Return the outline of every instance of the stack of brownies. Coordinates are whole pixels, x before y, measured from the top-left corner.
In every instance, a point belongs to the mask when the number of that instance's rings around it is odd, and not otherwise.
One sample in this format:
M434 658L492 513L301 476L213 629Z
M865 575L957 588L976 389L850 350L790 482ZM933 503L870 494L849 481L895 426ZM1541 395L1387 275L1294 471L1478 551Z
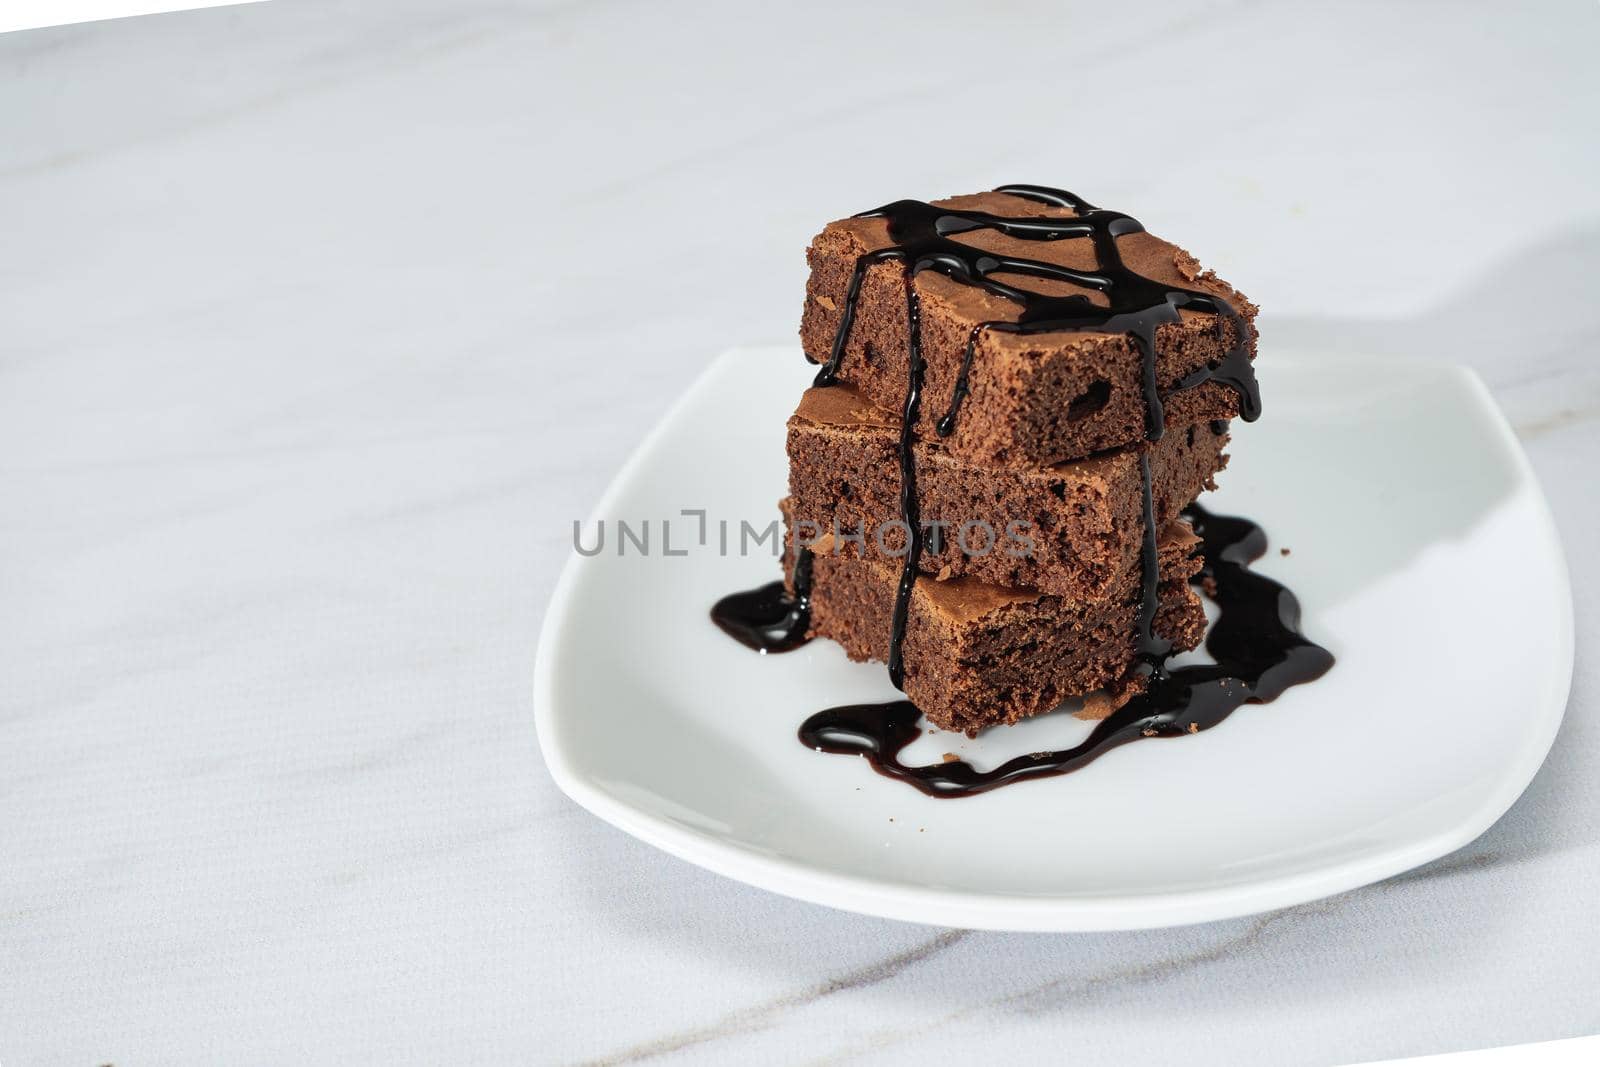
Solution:
M1106 710L1141 685L1139 635L1144 594L1146 460L1160 598L1152 629L1176 651L1195 648L1204 636L1205 614L1190 582L1200 569L1196 539L1180 515L1226 464L1229 420L1239 414L1239 398L1226 384L1201 379L1237 345L1254 349L1254 306L1177 247L1139 230L1115 239L1123 265L1159 285L1215 296L1235 311L1227 316L1184 308L1154 330L1155 385L1163 400L1163 434L1151 441L1145 391L1146 357L1134 336L1111 329L1028 332L983 327L1019 319L1017 302L931 269L912 275L904 259L870 257L894 242L882 217L856 217L829 224L809 248L810 275L801 332L808 360L829 362L847 303L854 308L830 385L808 389L788 424L789 495L783 506L790 533L786 565L791 591L803 559L812 635L834 639L856 660L889 659L894 608L909 548L904 514L918 515L925 535L906 605L900 651L903 693L938 727L969 733L1050 710L1070 698L1106 692L1092 704ZM1089 240L1024 240L982 227L957 238L991 252L1092 272L1098 263ZM934 202L938 206L1010 217L1073 216L1069 209L997 191ZM903 457L901 415L906 408L911 352L907 285L914 285L924 370L917 418ZM994 278L1050 297L1074 294L1069 281ZM914 462L915 509L903 508L904 458ZM850 302L851 278L865 255L858 293Z

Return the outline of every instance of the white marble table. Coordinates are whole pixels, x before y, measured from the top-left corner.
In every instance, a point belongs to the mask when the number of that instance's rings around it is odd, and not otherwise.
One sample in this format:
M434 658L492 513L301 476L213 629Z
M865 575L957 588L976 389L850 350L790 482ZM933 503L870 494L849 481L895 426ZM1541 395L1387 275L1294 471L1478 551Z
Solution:
M1082 1063L1320 1064L1600 1030L1600 804L1594 613L1600 382L1597 30L1594 4L1409 8L932 4L887 8L808 4L783 14L734 4L271 4L8 35L0 47L0 1063L908 1062L1024 1056ZM571 528L677 389L722 346L792 338L800 304L804 244L823 219L894 197L960 191L1008 180L1052 181L1137 212L1156 230L1198 250L1263 305L1264 369L1274 347L1464 360L1482 371L1527 444L1569 545L1578 611L1578 671L1565 728L1532 788L1495 828L1463 852L1388 883L1258 919L1122 936L1023 936L935 930L837 913L745 888L667 857L592 819L558 794L538 759L529 702L532 649Z

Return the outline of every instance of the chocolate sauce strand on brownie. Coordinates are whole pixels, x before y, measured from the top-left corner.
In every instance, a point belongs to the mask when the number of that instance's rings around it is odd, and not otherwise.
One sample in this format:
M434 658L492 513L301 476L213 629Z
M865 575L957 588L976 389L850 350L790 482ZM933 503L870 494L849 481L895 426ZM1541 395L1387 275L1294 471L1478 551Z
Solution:
M790 594L783 581L775 581L747 591L731 594L720 599L711 610L711 617L718 627L739 642L763 654L787 652L799 647L809 641L810 613L809 593L812 559L810 551L802 547L798 554L793 574L794 593Z
M1178 321L1183 307L1212 313L1231 320L1235 342L1218 366L1204 368L1178 383L1182 390L1216 379L1238 393L1241 417L1252 422L1260 413L1259 396L1247 349L1248 328L1229 304L1213 295L1156 282L1127 267L1117 247L1117 237L1144 231L1141 224L1125 214L1098 208L1069 192L1035 185L1006 185L995 191L1074 211L1074 218L1008 217L987 212L947 208L905 199L857 216L885 218L893 246L863 254L855 263L829 359L815 377L817 387L835 384L848 341L865 272L872 263L893 259L905 260L908 313L908 378L900 451L902 477L901 520L907 524L909 545L896 606L888 660L891 681L900 689L903 678L902 644L912 584L919 568L922 539L917 511L914 445L923 374L916 275L929 269L1021 304L1018 321L981 323L970 332L951 405L937 427L941 436L953 433L976 345L985 327L1023 333L1087 330L1129 333L1140 351L1147 440L1160 440L1166 427L1157 374L1156 330L1161 323ZM1023 240L1054 241L1089 237L1095 250L1097 269L1086 272L1034 259L998 255L952 239L954 235L987 228ZM1158 577L1151 562L1157 549L1147 462L1143 480L1145 570L1140 628L1140 657L1145 667L1159 674L1166 649L1153 630ZM1068 282L1104 294L1108 306L1096 306L1084 295L1046 296L994 280L994 274L1017 275Z
M814 385L820 387L834 384L836 377L835 373L843 357L843 351L848 340L859 300L860 291L868 269L873 263L895 259L904 258L904 253L898 248L888 248L863 255L854 264L843 308L840 326L835 337L829 361L815 376Z
M1217 663L1182 667L1150 676L1146 689L1099 723L1085 741L1071 748L1016 757L989 771L980 771L962 760L915 767L901 762L898 754L920 734L918 709L908 701L843 706L815 714L801 725L798 738L808 747L827 752L865 756L876 771L939 798L963 798L1025 780L1062 775L1079 769L1110 748L1148 737L1179 737L1217 725L1244 703L1268 703L1290 687L1315 680L1331 668L1333 656L1301 635L1298 600L1283 586L1248 569L1265 552L1267 541L1263 528L1243 518L1212 515L1197 504L1185 511L1201 541L1205 564L1195 581L1204 588L1208 580L1221 614L1206 637L1206 649Z
M1155 631L1155 620L1160 607L1159 586L1159 545L1154 510L1154 499L1149 455L1147 451L1140 454L1140 468L1144 532L1141 550L1141 597L1136 658L1141 665L1158 674L1164 671L1165 660L1173 652L1172 643Z
M888 676L897 689L904 689L903 645L912 591L919 572L923 538L917 487L915 452L915 426L918 418L925 368L921 350L920 307L912 273L908 278L906 288L909 331L909 357L907 385L900 433L899 456L901 474L900 503L901 520L906 524L907 549L894 604L888 660Z
M992 323L978 323L970 332L964 348L962 360L948 408L937 424L936 429L940 437L950 436L954 431L960 406L970 389L969 380L976 348L983 332L987 328L1000 328L1002 324Z

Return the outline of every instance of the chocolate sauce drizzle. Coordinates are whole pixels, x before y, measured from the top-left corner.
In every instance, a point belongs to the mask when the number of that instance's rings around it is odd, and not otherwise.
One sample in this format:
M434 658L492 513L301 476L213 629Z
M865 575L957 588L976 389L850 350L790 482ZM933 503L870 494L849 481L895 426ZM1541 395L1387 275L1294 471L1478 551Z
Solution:
M810 618L810 587L812 556L807 549L799 553L793 572L794 592L790 592L783 581L770 582L754 589L725 596L712 607L711 616L716 625L735 640L762 654L787 652L806 644Z
M1234 341L1222 359L1180 380L1173 388L1182 391L1215 380L1236 392L1242 418L1253 422L1262 410L1249 354L1249 329L1229 303L1214 295L1145 278L1122 262L1116 239L1144 230L1131 216L1097 207L1066 191L1031 185L1006 185L995 191L1073 211L1072 217L1009 217L903 199L856 217L885 218L892 245L860 255L854 266L830 354L814 379L816 387L834 386L847 348L866 272L876 263L894 260L905 262L909 352L899 451L901 474L900 510L909 538L893 611L887 671L896 688L904 688L903 647L910 601L925 545L919 510L914 446L925 377L916 276L929 269L1021 305L1017 319L981 322L969 332L953 393L935 429L942 437L953 433L966 395L975 352L985 331L1021 333L1088 331L1129 334L1140 352L1147 441L1158 441L1166 431L1155 340L1159 325L1179 322L1181 309L1210 312L1229 327ZM874 764L884 773L904 778L935 796L963 795L1043 772L993 777L966 770L986 784L967 790L924 785L937 779L893 761L920 714L908 701L830 709L806 721L801 740L828 751L877 752ZM718 625L740 641L763 652L782 652L802 644L809 617L810 554L802 549L796 564L793 596L779 582L720 600L711 613ZM1170 693L1166 661L1172 646L1153 629L1159 602L1158 548L1148 457L1141 456L1143 519L1141 602L1137 641L1138 671L1148 676L1150 694ZM1025 241L1091 240L1097 266L1088 272L1033 259L993 254L952 238L985 228ZM1102 294L1104 307L1084 295L1048 296L999 281L994 275L1034 277L1072 283ZM959 778L959 764L948 764L943 770Z
M1318 679L1333 664L1333 656L1298 633L1300 604L1281 584L1251 571L1248 565L1264 554L1268 542L1261 527L1243 518L1213 515L1196 503L1185 511L1202 543L1204 567L1194 580L1218 605L1221 615L1208 631L1205 648L1217 662L1156 671L1146 680L1146 688L1098 724L1086 740L1071 748L1018 756L986 772L962 761L916 766L901 763L897 754L920 735L920 712L908 701L843 706L812 715L799 729L801 743L824 752L864 755L876 771L939 798L967 797L1021 781L1062 775L1080 768L1111 748L1148 737L1180 737L1216 726L1243 704L1270 702L1291 686Z

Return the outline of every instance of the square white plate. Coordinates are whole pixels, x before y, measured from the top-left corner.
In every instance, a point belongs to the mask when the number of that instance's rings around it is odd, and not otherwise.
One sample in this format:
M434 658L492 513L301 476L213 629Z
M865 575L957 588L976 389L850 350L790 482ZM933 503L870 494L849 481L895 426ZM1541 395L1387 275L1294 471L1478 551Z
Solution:
M893 698L881 665L850 664L836 645L820 640L787 655L759 656L723 635L707 617L718 597L777 577L771 541L740 556L740 520L765 530L787 485L783 427L811 373L797 349L732 350L712 364L625 466L582 531L586 549L605 520L604 551L569 560L546 617L536 665L535 709L542 754L561 789L597 816L675 855L748 884L835 907L932 924L1015 930L1105 930L1185 924L1288 906L1376 881L1452 851L1484 832L1519 796L1548 752L1565 706L1573 659L1572 607L1564 558L1542 494L1511 431L1473 373L1448 366L1262 357L1263 420L1235 426L1232 460L1207 508L1261 522L1272 544L1256 569L1285 583L1301 599L1304 632L1338 658L1326 677L1195 736L1122 746L1077 772L959 800L934 799L874 773L863 759L808 751L795 735L807 715L836 704ZM1091 727L1058 713L970 740L955 734L923 736L905 758L927 763L952 750L982 769L1020 752L1067 746ZM616 520L650 525L648 555L617 538ZM729 554L719 549L721 521L729 523Z

